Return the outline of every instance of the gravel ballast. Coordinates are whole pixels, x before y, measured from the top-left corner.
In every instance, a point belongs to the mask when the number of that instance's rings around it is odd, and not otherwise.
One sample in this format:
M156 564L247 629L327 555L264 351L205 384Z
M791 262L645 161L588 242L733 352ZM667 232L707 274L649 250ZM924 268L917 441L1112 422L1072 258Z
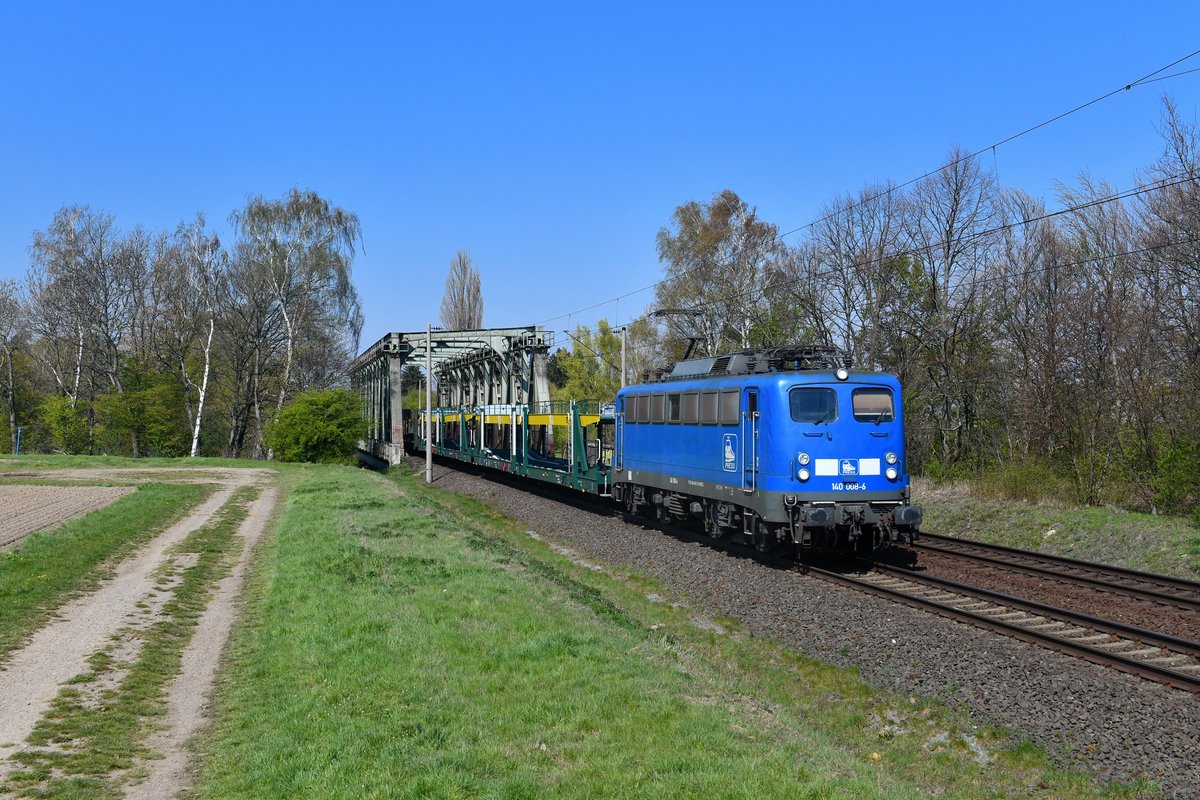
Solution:
M1111 780L1146 776L1159 782L1173 799L1200 795L1200 759L1196 755L1196 735L1200 728L1200 697L1035 646L762 563L740 553L733 553L579 508L438 463L434 474L437 487L477 498L546 537L603 564L636 568L668 585L701 613L738 619L753 635L773 638L806 655L859 671L865 680L883 689L936 697L949 704L965 706L978 721L998 723Z

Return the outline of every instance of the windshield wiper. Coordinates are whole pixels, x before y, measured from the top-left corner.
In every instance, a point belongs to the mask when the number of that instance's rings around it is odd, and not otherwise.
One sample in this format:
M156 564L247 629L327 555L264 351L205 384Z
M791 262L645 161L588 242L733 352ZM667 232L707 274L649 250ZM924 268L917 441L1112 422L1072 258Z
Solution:
M814 425L818 425L825 421L833 412L834 412L835 408L830 408L823 414L817 419L813 423Z

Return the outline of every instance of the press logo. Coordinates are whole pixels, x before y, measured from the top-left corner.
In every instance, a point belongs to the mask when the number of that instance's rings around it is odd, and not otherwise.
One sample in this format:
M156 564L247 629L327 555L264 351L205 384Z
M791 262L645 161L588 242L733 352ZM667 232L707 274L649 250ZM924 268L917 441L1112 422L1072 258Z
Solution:
M840 472L841 476L859 476L859 471L857 459L842 459L840 463Z
M736 434L725 434L723 438L723 467L724 471L736 472L737 466L737 438Z

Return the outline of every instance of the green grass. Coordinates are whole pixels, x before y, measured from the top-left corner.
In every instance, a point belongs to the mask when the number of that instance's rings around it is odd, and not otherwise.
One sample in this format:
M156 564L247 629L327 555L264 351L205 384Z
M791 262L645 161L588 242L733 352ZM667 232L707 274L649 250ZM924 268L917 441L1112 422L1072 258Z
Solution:
M1186 518L1126 511L1109 507L1085 507L1047 500L1040 502L996 498L984 487L973 487L968 484L936 484L931 481L919 481L914 484L913 499L926 512L922 530L1121 566L1196 580L1200 578L1200 530Z
M112 655L120 634L112 646L91 656L91 671L75 677L56 697L48 714L40 721L29 739L30 747L12 758L21 766L0 789L22 797L98 800L121 797L121 785L139 759L150 755L142 743L150 722L164 713L167 683L179 672L181 656L219 579L227 573L239 543L236 530L246 515L246 507L257 490L242 487L208 524L188 536L172 553L198 555L195 564L180 570L169 564L159 572L159 587L172 593L150 628L140 635L144 644L132 665L118 664ZM88 685L109 676L117 686L88 692Z
M107 506L66 522L57 528L29 535L0 555L0 662L20 645L30 633L46 621L53 610L72 597L95 588L103 580L111 575L113 566L155 535L183 517L185 513L215 490L211 485L178 485L144 484Z
M402 478L392 481L345 468L300 468L283 473L288 498L276 533L264 546L219 690L216 722L205 742L198 798L734 797L907 798L937 794L960 798L1138 796L1145 786L1096 789L1088 775L1053 768L1044 753L997 730L977 731L959 714L924 700L880 693L855 676L737 632L728 636L693 625L689 610L647 600L648 590L669 597L669 591L634 571L616 577L577 566L483 505ZM972 759L963 735L972 734L994 754L995 762L981 769Z
M176 469L193 467L199 469L218 467L253 468L277 468L279 463L234 458L212 457L184 458L134 458L119 456L42 455L38 454L15 456L8 454L0 454L0 476L7 472L42 471L60 469L141 468L167 467Z

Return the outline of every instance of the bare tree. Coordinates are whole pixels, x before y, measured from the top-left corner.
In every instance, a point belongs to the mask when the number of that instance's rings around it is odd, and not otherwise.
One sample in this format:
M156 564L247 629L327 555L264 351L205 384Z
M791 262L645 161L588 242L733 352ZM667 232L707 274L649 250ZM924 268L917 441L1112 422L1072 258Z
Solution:
M868 185L855 196L838 197L824 208L808 247L796 249L787 263L785 288L799 307L807 309L809 326L826 342L840 347L848 353L856 364L869 366L882 363L885 340L883 316L892 301L893 282L889 280L891 260L900 248L902 232L898 194L891 186Z
M94 212L85 205L61 208L45 232L36 232L31 249L32 263L28 279L33 323L46 355L43 361L50 370L61 394L69 398L72 408L78 404L89 332L92 326L89 286L95 282L87 276L104 269L115 247L114 221L111 216Z
M479 270L473 266L469 251L460 250L451 262L441 306L440 317L443 327L448 330L469 330L481 328L483 319L483 299Z
M1076 209L1063 218L1061 229L1068 258L1076 263L1071 312L1067 316L1071 345L1067 361L1072 383L1069 397L1072 407L1063 431L1072 441L1071 453L1079 499L1092 504L1100 499L1100 490L1120 453L1120 434L1132 405L1124 369L1141 359L1130 348L1132 330L1154 323L1150 316L1142 313L1134 256L1127 255L1136 236L1132 217L1124 202L1106 201L1117 193L1114 187L1082 175L1078 187L1060 186L1059 193L1063 205Z
M952 464L976 450L977 438L981 432L982 391L992 371L986 360L988 318L979 280L1000 238L993 232L999 219L994 176L979 165L978 159L957 148L952 150L944 167L916 184L909 198L906 229L909 250L921 268L922 303L905 309L907 325L915 332L929 381L927 420L937 428L925 432L938 441L941 464Z
M1063 444L1059 436L1065 408L1064 394L1070 383L1065 366L1071 346L1068 323L1073 272L1061 264L1066 260L1062 238L1051 220L1045 218L1045 204L1017 189L1003 195L1003 208L1008 222L993 270L993 283L989 296L997 331L997 346L1010 366L1005 372L1010 388L996 399L1005 403L1006 458L1054 460Z

